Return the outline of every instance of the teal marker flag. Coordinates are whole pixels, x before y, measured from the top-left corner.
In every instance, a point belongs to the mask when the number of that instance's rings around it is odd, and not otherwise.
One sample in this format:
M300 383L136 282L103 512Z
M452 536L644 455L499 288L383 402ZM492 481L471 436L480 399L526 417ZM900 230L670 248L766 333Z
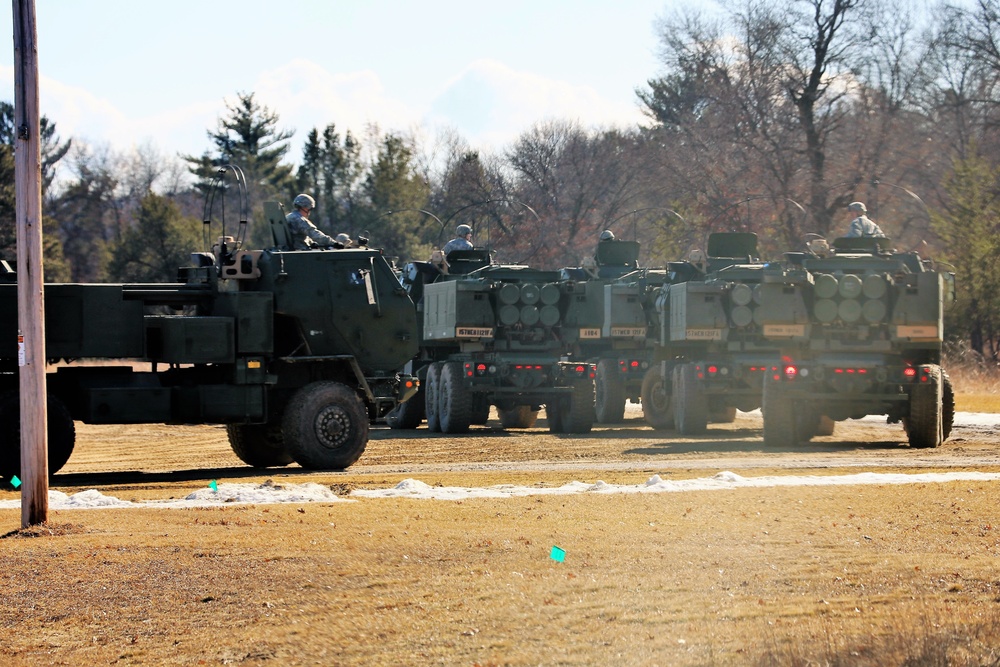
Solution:
M550 553L550 558L558 562L564 562L565 558L565 550L557 546L553 546Z
M217 482L213 479L209 484L209 486L212 490L217 492L218 488Z
M21 485L21 481L16 475L12 477L11 481L11 485L16 489Z

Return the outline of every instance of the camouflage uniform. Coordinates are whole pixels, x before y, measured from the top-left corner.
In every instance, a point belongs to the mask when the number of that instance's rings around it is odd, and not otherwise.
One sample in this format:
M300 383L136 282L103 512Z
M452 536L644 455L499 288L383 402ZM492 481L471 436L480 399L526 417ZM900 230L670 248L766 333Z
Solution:
M447 243L443 249L444 254L446 255L455 250L470 250L474 248L473 244L465 237L472 234L472 230L469 225L461 224L456 229L456 237Z
M446 255L454 250L466 250L473 249L473 244L466 239L461 237L459 237L449 241L444 247L443 250Z
M846 237L850 238L855 237L874 237L885 238L884 234L877 224L863 214L852 220Z
M860 202L852 202L848 207L849 211L857 211L859 216L853 219L846 235L847 238L868 237L874 237L885 238L885 235L876 223L866 216L867 209L864 203Z
M317 246L324 247L333 247L335 239L322 232L306 217L298 209L285 216L288 226L294 237L294 249L302 250Z

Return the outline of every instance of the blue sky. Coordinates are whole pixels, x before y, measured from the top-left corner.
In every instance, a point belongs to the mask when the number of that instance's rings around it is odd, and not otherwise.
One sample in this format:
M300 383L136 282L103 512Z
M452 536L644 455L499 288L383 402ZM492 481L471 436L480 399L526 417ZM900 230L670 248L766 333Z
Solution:
M301 143L310 128L332 123L360 134L368 123L377 123L383 130L418 131L425 137L440 136L445 129L454 130L481 149L500 148L535 123L554 118L577 120L588 128L642 122L634 90L657 73L655 19L681 2L665 0L508 0L502 3L449 0L281 1L174 0L166 3L137 0L36 0L42 112L57 124L58 133L121 149L148 143L166 153L200 153L210 147L206 136L237 91L254 91L258 100L280 115L282 127L296 130L291 158L298 159ZM6 88L2 98L13 101L12 17L9 9L0 12L0 34L6 35L7 48L0 47L0 85Z

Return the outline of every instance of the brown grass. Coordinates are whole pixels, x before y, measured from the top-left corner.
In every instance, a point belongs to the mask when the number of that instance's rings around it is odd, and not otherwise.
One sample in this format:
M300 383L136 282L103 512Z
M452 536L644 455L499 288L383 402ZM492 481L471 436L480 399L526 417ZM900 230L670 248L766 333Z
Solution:
M938 485L785 488L622 496L574 495L455 502L386 499L304 506L239 506L192 510L144 509L53 512L51 530L14 531L0 540L5 562L0 577L0 663L15 665L68 664L250 664L463 665L596 664L721 665L737 664L974 665L997 663L1000 524L995 525L995 484L951 483ZM19 513L0 510L3 525L16 525ZM549 558L553 544L567 551L563 564ZM465 484L458 473L445 483Z
M964 348L951 348L944 364L952 380L956 394L956 409L960 411L977 412L1000 412L1000 368L987 362L981 357Z
M20 511L0 509L0 664L295 665L595 665L1000 665L1000 534L995 483L954 482L945 484L770 488L659 494L543 496L457 502L393 499L301 505L226 506L204 509L51 510L49 524L19 531ZM820 445L798 454L806 469L783 468L780 456L759 450L759 424L740 422L709 437L679 443L634 424L577 438L491 433L463 438L374 439L359 466L344 473L303 474L294 468L246 477L217 428L80 427L81 445L55 486L66 493L92 487L124 499L183 497L217 476L239 482L322 483L344 496L356 488L386 488L409 476L435 485L480 486L503 483L557 485L576 480L639 484L654 472L675 479L711 476L713 455L742 475L863 472L867 463L908 455L895 442ZM594 468L411 472L418 462L535 460L593 461ZM918 453L917 461L940 460L947 471L968 458L997 460L990 432L961 431L940 451ZM809 456L843 460L843 468L812 468ZM602 461L640 462L635 469L601 469ZM962 409L966 377L952 371ZM847 443L881 431L859 425ZM566 550L565 563L549 558L554 544ZM193 473L143 479L162 469ZM927 472L899 466L878 472ZM999 464L974 469L1000 471Z

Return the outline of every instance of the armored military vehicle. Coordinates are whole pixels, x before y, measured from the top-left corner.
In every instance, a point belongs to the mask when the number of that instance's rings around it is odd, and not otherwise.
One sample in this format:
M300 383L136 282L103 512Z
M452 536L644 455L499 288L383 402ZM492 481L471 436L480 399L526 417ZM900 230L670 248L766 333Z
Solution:
M472 423L485 423L490 407L495 405L504 428L526 428L533 425L541 407L545 405L550 432L580 433L589 431L593 425L594 371L592 364L567 360L561 333L569 297L560 283L559 272L534 269L528 266L492 264L487 250L475 249L448 253L447 264L411 263L404 274L412 295L419 295L418 308L422 323L420 354L412 367L427 378L422 388L427 425L430 430L454 434L466 431ZM414 408L403 406L388 423L397 428L414 428L419 422Z
M45 286L46 355L52 366L47 375L50 472L58 471L70 457L75 441L74 420L92 424L225 424L231 447L241 460L254 467L284 466L294 461L311 469L345 468L355 462L366 448L370 421L381 417L416 391L416 380L398 372L417 351L417 323L413 304L379 251L374 249L293 251L283 211L274 203L264 206L274 237L274 248L245 250L239 240L248 225L244 211L235 237L222 235L211 252L195 253L193 265L179 269L178 282L158 284L49 284ZM20 465L16 269L0 261L0 476L16 475Z
M644 381L642 400L647 421L656 428L675 428L681 434L703 433L710 421L725 422L734 420L736 409L748 411L761 406L764 372L778 360L778 345L761 335L762 282L765 266L757 257L757 238L755 234L731 232L710 234L705 255L685 262L670 262L667 267L669 282L660 289L656 303L660 326L659 346L655 348L656 364Z
M761 314L763 335L780 346L781 360L765 374L763 401L765 445L773 447L792 446L813 436L825 422L885 414L889 423L902 423L912 448L938 447L949 435L954 415L954 396L951 381L941 365L943 334L943 307L954 295L954 276L913 252L896 252L886 238L837 238L831 248L822 238L812 242L810 252L786 253L786 264L769 268L760 289L766 308Z
M596 385L595 414L599 423L619 423L623 420L626 400L639 402L643 380L651 364L652 347L657 342L658 330L653 293L664 281L665 271L638 267L639 242L616 240L599 241L592 261L582 266L562 269L561 274L569 299L562 331L571 358L596 364Z

